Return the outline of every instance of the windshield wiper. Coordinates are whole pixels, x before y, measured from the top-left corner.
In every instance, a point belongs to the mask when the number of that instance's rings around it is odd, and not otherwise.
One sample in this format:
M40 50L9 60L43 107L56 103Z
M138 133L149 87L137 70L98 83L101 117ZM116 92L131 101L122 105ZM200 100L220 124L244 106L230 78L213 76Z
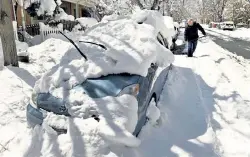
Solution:
M88 41L80 41L78 42L82 42L96 45L106 50L108 49L104 46L104 45L92 42Z
M58 32L61 34L71 42L79 52L85 59L87 61L88 60L86 56L85 54L84 56L84 54L78 47L72 39L68 38L65 34L60 31Z

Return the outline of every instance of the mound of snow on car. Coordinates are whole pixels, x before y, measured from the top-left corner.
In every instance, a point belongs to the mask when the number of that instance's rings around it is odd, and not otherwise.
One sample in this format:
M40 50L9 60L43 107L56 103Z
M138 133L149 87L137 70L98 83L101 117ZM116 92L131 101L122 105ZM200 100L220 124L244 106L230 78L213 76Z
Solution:
M34 92L39 93L45 93L49 92L54 96L64 100L71 117L60 116L49 112L46 117L42 126L36 126L33 131L31 141L26 141L26 145L30 145L29 149L25 151L25 156L61 156L77 156L84 153L88 156L102 156L112 151L112 145L120 145L132 147L137 147L141 141L132 135L138 120L137 110L138 112L138 102L134 96L126 95L115 97L108 97L97 99L93 99L79 90L75 90L75 86L83 82L88 78L95 78L111 74L115 74L126 73L146 76L151 63L156 63L160 66L164 67L173 62L174 58L172 53L157 41L157 34L160 30L147 24L139 24L133 20L124 18L119 20L101 23L89 29L79 40L77 44L83 53L87 56L88 60L85 60L69 42L65 42L59 39L47 39L44 43L28 49L32 62L36 62L42 70L42 60L53 59L56 65L38 80L34 88ZM49 126L53 126L69 130L66 134L57 135ZM80 41L89 41L104 45L107 49L96 45L82 42ZM99 122L90 117L94 115L99 118ZM38 52L40 46L42 51ZM41 150L35 149L41 147ZM36 53L43 54L45 55L39 55Z
M136 10L132 16L131 17L134 21L138 22L142 22L145 24L146 24L150 25L154 27L156 31L155 33L161 33L163 37L167 39L168 43L171 47L172 43L173 45L172 40L173 35L174 37L175 32L172 18L168 16L162 16L159 11L145 10Z
M157 62L159 66L166 66L173 62L174 58L171 52L167 49L159 44L156 38L158 31L151 26L146 24L140 25L129 19L121 19L123 20L112 21L105 24L101 24L97 27L89 30L84 34L86 35L79 40L86 41L93 41L104 45L108 48L106 50L95 45L87 44L80 44L80 49L84 51L88 59L87 61L75 51L73 52L66 53L59 65L55 67L45 75L43 77L37 84L36 92L49 92L53 93L57 89L62 87L68 90L81 83L87 78L95 78L111 74L127 73L140 75L145 77L151 64Z

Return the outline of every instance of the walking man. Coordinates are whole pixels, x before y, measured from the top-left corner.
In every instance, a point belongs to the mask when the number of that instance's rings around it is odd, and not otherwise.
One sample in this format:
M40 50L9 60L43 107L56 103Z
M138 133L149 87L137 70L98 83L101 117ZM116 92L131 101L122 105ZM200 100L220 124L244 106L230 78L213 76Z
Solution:
M187 28L186 26L184 34L185 41L189 42L188 43L188 57L193 57L193 54L197 46L198 38L199 37L198 34L198 30L200 30L205 37L206 33L205 31L200 24L196 22L192 19L189 19L187 24Z

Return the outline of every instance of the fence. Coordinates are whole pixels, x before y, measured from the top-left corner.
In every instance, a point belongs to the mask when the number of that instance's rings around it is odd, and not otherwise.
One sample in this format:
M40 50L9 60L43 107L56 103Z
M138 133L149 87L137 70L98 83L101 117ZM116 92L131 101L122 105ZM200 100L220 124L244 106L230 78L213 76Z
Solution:
M46 39L44 38L50 34L59 34L59 31L63 31L66 30L71 32L75 30L74 28L77 28L77 31L84 31L85 29L86 28L82 27L78 21L68 21L62 20L60 21L53 21L46 23L46 25L43 23L28 25L27 24L25 30L22 27L18 27L17 30L17 37L19 41L25 41L25 37L23 34L24 31L26 31L28 34L32 36L41 35L42 39L42 40ZM76 27L77 26L79 27Z
M39 23L40 29L40 34L42 38L42 41L44 41L45 37L49 35L50 34L59 34L60 31L63 31L63 27L62 24L58 24L58 25L54 27L48 26L50 25L46 25L43 23Z

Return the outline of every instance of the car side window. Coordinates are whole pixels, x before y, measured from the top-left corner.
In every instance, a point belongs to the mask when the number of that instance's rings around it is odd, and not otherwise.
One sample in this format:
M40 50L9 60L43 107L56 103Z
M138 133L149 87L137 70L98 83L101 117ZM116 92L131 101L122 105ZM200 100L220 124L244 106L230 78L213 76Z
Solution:
M165 47L168 48L168 44L167 44L166 40L161 33L158 33L157 38L158 42Z

